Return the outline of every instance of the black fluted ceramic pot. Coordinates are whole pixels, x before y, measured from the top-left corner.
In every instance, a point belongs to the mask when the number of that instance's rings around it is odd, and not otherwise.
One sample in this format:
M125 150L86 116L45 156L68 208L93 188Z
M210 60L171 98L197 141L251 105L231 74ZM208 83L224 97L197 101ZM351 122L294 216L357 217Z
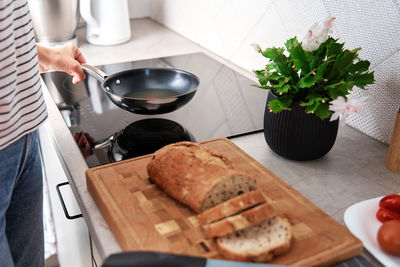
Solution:
M268 94L267 103L264 116L264 133L265 139L270 148L276 153L285 158L294 160L303 161L316 159L322 157L330 151L335 142L338 130L338 119L330 123L329 119L322 120L315 115L305 113L305 108L296 103L292 103L292 110L288 111L284 111L277 113L270 112L268 106L269 102L277 97L270 91Z

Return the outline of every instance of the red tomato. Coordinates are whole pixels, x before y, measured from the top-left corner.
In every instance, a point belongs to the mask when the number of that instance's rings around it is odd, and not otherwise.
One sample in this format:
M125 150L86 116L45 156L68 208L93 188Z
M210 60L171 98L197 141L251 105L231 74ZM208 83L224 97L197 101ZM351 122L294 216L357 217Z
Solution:
M392 211L400 212L400 195L398 194L391 194L382 198L379 203L379 207L388 209Z
M377 239L380 246L383 250L391 254L396 255L400 255L400 220L392 220L384 223L382 225L379 229L377 235Z
M379 221L384 222L391 220L396 220L396 219L400 220L400 213L393 211L390 210L385 208L379 208L376 214L376 217Z

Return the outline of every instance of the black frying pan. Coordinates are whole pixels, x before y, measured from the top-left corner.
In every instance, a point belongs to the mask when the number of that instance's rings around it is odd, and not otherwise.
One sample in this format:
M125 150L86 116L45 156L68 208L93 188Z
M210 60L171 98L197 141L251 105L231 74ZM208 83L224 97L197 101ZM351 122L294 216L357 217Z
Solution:
M142 114L161 114L170 112L176 110L190 101L196 92L199 85L199 78L191 73L181 70L166 68L145 68L128 70L108 75L95 67L87 64L82 64L82 68L90 75L101 82L101 87L113 103L125 110L135 113Z

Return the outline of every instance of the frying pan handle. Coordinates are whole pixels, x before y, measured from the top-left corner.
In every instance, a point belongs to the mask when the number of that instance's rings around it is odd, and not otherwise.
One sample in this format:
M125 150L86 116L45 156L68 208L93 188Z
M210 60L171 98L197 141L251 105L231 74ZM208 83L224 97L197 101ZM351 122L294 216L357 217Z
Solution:
M94 143L94 147L92 148L96 149L100 149L110 146L110 145L116 137L115 135L111 135L111 136L107 138L100 141L98 141Z
M108 75L99 69L91 65L84 63L81 66L83 70L91 76L98 80L99 82L103 82L103 81Z

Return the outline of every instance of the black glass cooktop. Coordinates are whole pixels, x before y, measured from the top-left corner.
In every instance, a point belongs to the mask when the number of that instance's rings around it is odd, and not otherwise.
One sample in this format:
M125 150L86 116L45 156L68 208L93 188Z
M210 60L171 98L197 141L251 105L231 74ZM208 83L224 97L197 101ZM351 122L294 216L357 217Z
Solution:
M152 67L172 68L184 70L195 74L200 80L200 84L195 95L189 103L175 111L160 115L139 115L124 110L113 104L102 90L98 81L88 75L86 81L74 86L69 76L60 72L53 72L43 73L42 77L62 114L66 123L85 157L89 167L97 166L143 154L151 153L160 146L177 141L190 140L199 142L220 137L231 137L263 130L263 117L267 91L253 86L254 82L223 64L202 53L196 53L160 58L98 66L102 70L109 75L120 71L137 68Z

